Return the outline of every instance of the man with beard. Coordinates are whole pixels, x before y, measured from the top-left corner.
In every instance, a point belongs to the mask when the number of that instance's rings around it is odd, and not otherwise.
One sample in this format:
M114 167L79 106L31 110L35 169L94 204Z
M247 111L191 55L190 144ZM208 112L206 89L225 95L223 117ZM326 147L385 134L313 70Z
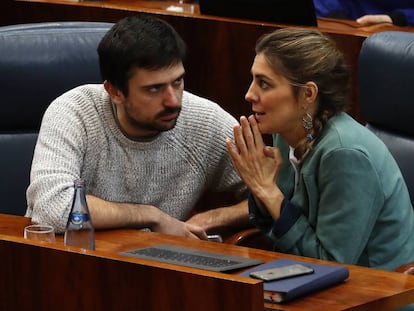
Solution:
M94 226L98 229L121 228L148 228L154 231L195 238L206 239L206 232L227 226L248 224L246 187L233 168L224 143L226 137L232 136L232 127L238 122L215 103L184 91L184 80L185 70L183 65L186 49L184 42L172 27L163 21L152 17L141 16L125 18L113 26L103 38L98 47L99 61L103 84L79 86L65 93L53 101L44 115L34 155L31 172L31 182L27 191L28 208L26 214L34 223L47 223L53 225L58 233L64 231L73 198L73 180L81 178L87 184L87 200ZM199 199L209 193L230 193L239 199L239 204L213 209L195 215L191 214Z

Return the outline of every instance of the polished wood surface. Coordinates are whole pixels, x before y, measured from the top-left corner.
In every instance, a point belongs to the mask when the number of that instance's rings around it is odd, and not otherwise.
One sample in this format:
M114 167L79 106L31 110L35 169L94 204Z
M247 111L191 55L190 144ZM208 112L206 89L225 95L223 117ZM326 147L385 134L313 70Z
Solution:
M18 23L50 21L81 20L86 21L107 21L114 22L126 16L141 13L150 14L164 19L175 27L190 48L185 65L187 73L186 78L186 89L216 101L237 118L241 115L247 115L251 113L251 105L244 102L244 95L247 90L251 80L250 69L254 56L254 46L257 39L263 34L286 25L202 15L199 12L198 5L189 3L180 4L178 1L105 0L96 2L88 1L54 0L14 0L13 5L13 10L9 9L14 18L7 16L8 22ZM411 27L398 27L386 24L370 27L359 27L356 22L330 19L318 19L318 29L332 36L345 55L352 71L352 88L350 96L350 114L362 123L363 119L360 113L358 96L357 75L359 50L365 38L374 32L388 30L397 30L414 31ZM183 12L167 11L171 6L181 8Z
M129 310L133 304L140 310L262 310L263 302L262 284L256 280L233 275L172 265L118 255L118 251L164 243L184 246L234 255L255 258L267 261L283 257L313 262L322 262L318 260L249 248L177 237L155 233L132 230L113 230L96 232L96 251L87 251L63 246L62 236L58 236L56 243L43 243L24 240L22 236L24 226L31 222L29 218L0 214L0 273L2 277L0 284L0 309L8 310L17 305L22 308L14 310L51 310L51 305L64 305L67 310L74 306L81 310ZM266 308L296 311L303 310L389 310L414 301L414 276L350 265L350 278L345 282L340 284L285 304L277 305L265 304ZM177 301L172 306L170 301ZM48 301L50 306L43 305Z
M88 251L64 246L62 236L58 236L56 243L45 243L27 240L22 237L23 228L31 221L27 218L0 214L0 310L146 310L181 311L242 310L247 311L263 309L263 289L260 281L239 276L172 265L118 255L119 251L142 246L165 243L188 245L188 241L184 240L179 241L162 235L130 230L117 230L97 233L96 251Z

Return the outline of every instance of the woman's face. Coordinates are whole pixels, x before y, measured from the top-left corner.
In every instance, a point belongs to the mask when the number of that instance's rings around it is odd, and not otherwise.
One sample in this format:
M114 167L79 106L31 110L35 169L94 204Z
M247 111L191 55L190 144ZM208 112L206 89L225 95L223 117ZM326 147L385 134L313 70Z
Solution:
M298 99L302 96L300 91L297 98L293 92L293 88L289 81L272 67L266 59L263 54L257 54L252 65L251 72L253 79L249 88L244 98L252 104L252 111L257 121L261 133L266 134L278 133L288 140L304 136L304 130L302 124L302 118L304 111Z

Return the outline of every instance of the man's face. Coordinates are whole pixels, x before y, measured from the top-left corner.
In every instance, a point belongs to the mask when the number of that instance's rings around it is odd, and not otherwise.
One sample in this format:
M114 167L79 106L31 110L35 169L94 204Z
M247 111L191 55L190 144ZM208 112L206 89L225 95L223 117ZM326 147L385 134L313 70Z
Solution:
M129 93L127 97L118 91L120 95L112 98L117 108L117 115L118 121L123 132L129 137L133 139L143 139L151 137L162 131L166 131L172 129L175 125L181 109L181 104L184 87L184 75L185 71L182 62L165 68L151 70L138 68L134 70L128 84L129 88Z

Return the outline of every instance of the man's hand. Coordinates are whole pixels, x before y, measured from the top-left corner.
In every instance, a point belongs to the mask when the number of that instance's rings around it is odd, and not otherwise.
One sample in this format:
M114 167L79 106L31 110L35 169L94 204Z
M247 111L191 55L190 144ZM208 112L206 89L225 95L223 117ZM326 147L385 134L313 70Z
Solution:
M199 226L193 224L180 221L164 213L162 213L159 221L154 224L151 228L152 231L179 236L194 238L198 239L207 240L207 235L205 230Z
M178 220L170 216L154 206L141 204L125 203L110 202L91 195L87 195L87 199L92 219L96 229L127 228L149 228L153 231L174 235L202 239L207 241L207 235L203 228L194 224L188 224Z
M247 199L235 205L217 208L198 213L191 217L186 223L192 225L200 227L207 232L213 231L217 229L232 227L244 227L249 225L248 214Z

